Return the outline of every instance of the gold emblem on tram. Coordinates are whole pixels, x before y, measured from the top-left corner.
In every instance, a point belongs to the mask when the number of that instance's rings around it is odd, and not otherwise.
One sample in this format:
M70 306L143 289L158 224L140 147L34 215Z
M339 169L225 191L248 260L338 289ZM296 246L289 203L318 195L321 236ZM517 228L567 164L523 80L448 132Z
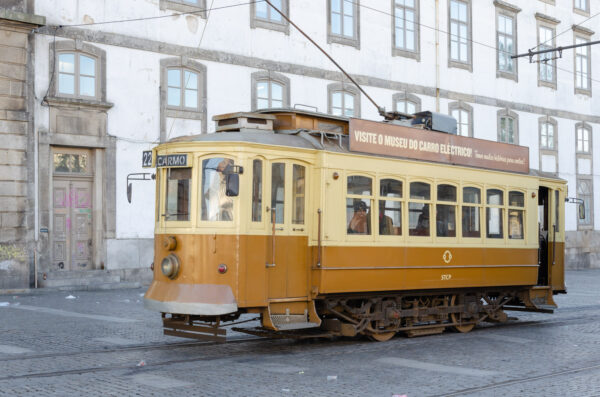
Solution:
M450 263L450 262L452 259L452 255L450 251L448 250L446 250L443 255L443 259L445 263Z

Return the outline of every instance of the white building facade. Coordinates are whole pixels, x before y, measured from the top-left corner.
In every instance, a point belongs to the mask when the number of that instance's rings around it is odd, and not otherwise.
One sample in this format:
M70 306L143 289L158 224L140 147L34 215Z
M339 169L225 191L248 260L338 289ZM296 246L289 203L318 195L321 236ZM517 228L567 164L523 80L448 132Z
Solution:
M35 242L35 267L30 256L23 264L41 275L59 271L108 270L126 280L147 279L153 251L154 183L135 183L132 205L126 199L126 175L141 171L141 152L176 136L214 132L213 115L269 107L302 107L323 112L380 120L376 107L349 82L335 66L264 1L220 0L108 0L100 2L77 0L8 0L12 12L45 17L45 24L30 32L29 74L21 81L31 92L27 158L22 165L28 169L26 199L32 204L23 210L34 233L23 237ZM600 0L317 0L270 0L340 63L381 107L410 113L426 109L455 116L460 134L530 147L530 166L568 180L569 195L586 201L586 219L578 219L576 205L566 204L567 266L573 268L600 267L600 216L593 215L600 200L600 139L593 139L600 129L599 68L600 46L591 46L533 57L534 64L527 57L511 60L510 54L598 40ZM17 238L10 235L1 244L14 244Z

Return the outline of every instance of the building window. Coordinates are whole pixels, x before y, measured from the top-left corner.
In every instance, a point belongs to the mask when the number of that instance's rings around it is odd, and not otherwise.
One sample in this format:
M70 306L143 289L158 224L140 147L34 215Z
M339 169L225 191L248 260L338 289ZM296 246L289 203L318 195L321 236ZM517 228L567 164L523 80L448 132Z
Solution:
M537 35L538 51L552 49L556 47L556 25L561 22L553 17L537 13L535 14L537 21ZM538 86L544 86L555 89L557 88L557 78L556 74L557 68L555 57L558 55L555 51L542 54L538 54L537 58L538 64Z
M171 108L176 108L197 110L199 105L199 80L198 73L181 68L169 68L167 74L167 82L168 86L167 91L167 105Z
M540 162L539 167L540 171L557 174L558 170L557 136L557 121L551 117L546 116L539 118L539 134Z
M185 58L168 58L160 61L161 67L161 142L177 136L205 133L207 128L206 111L206 69L204 65Z
M507 109L498 111L498 142L501 142L513 144L518 144L518 114Z
M577 148L577 152L589 154L590 152L590 133L589 129L583 126L578 126L576 129Z
M419 0L394 0L393 15L393 48L392 55L404 56L419 59Z
M592 179L581 179L577 178L577 198L582 199L584 204L585 211L585 215L583 219L578 217L578 226L588 227L592 227L593 224L592 219L593 192L592 183Z
M289 35L289 23L272 7L265 2L257 1L259 2L251 2L250 6L251 28L261 28L282 31ZM272 5L289 17L289 0L271 0Z
M159 0L159 8L162 10L169 10L181 12L186 13L193 13L193 15L199 16L206 19L206 0Z
M54 76L50 81L49 97L66 97L81 101L99 101L106 102L106 75L105 70L106 56L103 50L85 43L67 40L65 41L57 41L54 45L50 45L50 59L55 59Z
M453 102L448 105L449 109L449 115L456 119L457 123L457 135L465 136L469 137L473 137L473 108L469 105L461 101L457 102Z
M466 68L471 70L471 6L470 1L462 0L450 0L449 5L449 24L450 28L449 33L449 66Z
M503 1L494 1L496 8L496 31L497 53L496 59L497 67L497 77L502 77L517 80L517 76L518 64L516 59L511 59L511 55L517 54L517 15L522 9Z
M396 111L409 114L413 114L421 111L421 99L417 96L412 94L404 93L395 93L392 98L394 111Z
M574 52L575 56L575 93L591 94L591 78L590 73L591 69L590 48L589 46L577 47ZM575 44L581 44L588 43L590 40L580 37L575 37Z
M590 11L589 6L589 1L587 0L574 0L574 11L579 14L588 15Z
M289 78L281 74L273 72L265 72L264 71L252 73L252 110L270 108L281 108L290 106L290 94L289 90L290 82Z
M336 43L353 46L359 48L359 0L328 0L328 43Z
M352 86L339 83L333 83L328 86L328 113L338 116L355 117L360 117L360 98L358 90Z

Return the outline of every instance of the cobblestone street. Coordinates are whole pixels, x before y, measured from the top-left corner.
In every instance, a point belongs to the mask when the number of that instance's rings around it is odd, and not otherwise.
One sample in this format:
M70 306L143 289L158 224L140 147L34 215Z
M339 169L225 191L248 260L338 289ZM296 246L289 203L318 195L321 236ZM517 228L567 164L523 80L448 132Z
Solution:
M129 395L272 396L393 396L600 396L600 271L567 271L568 295L556 296L559 309L553 315L510 312L520 320L502 325L481 325L469 334L451 333L410 339L399 335L385 344L363 339L347 339L308 341L266 340L232 332L228 333L228 344L216 344L163 336L159 314L144 310L142 301L143 289L89 292L44 291L29 295L0 295L0 395L113 396Z

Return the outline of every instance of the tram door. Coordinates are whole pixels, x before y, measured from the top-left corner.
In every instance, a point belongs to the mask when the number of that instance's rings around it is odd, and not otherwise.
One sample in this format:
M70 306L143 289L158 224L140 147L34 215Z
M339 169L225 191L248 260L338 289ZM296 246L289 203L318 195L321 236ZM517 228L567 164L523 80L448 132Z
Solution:
M268 222L270 238L266 239L268 245L267 250L267 261L268 299L307 297L307 291L308 273L306 269L308 249L307 228L305 223L306 215L306 203L307 169L305 165L289 161L273 161L270 166L270 204L267 208Z
M538 237L539 241L538 256L538 261L539 265L538 272L538 280L537 284L541 286L545 286L549 285L549 280L548 269L549 265L548 261L549 245L549 240L550 236L549 229L549 207L550 209L549 200L549 189L546 187L540 186L538 194Z

